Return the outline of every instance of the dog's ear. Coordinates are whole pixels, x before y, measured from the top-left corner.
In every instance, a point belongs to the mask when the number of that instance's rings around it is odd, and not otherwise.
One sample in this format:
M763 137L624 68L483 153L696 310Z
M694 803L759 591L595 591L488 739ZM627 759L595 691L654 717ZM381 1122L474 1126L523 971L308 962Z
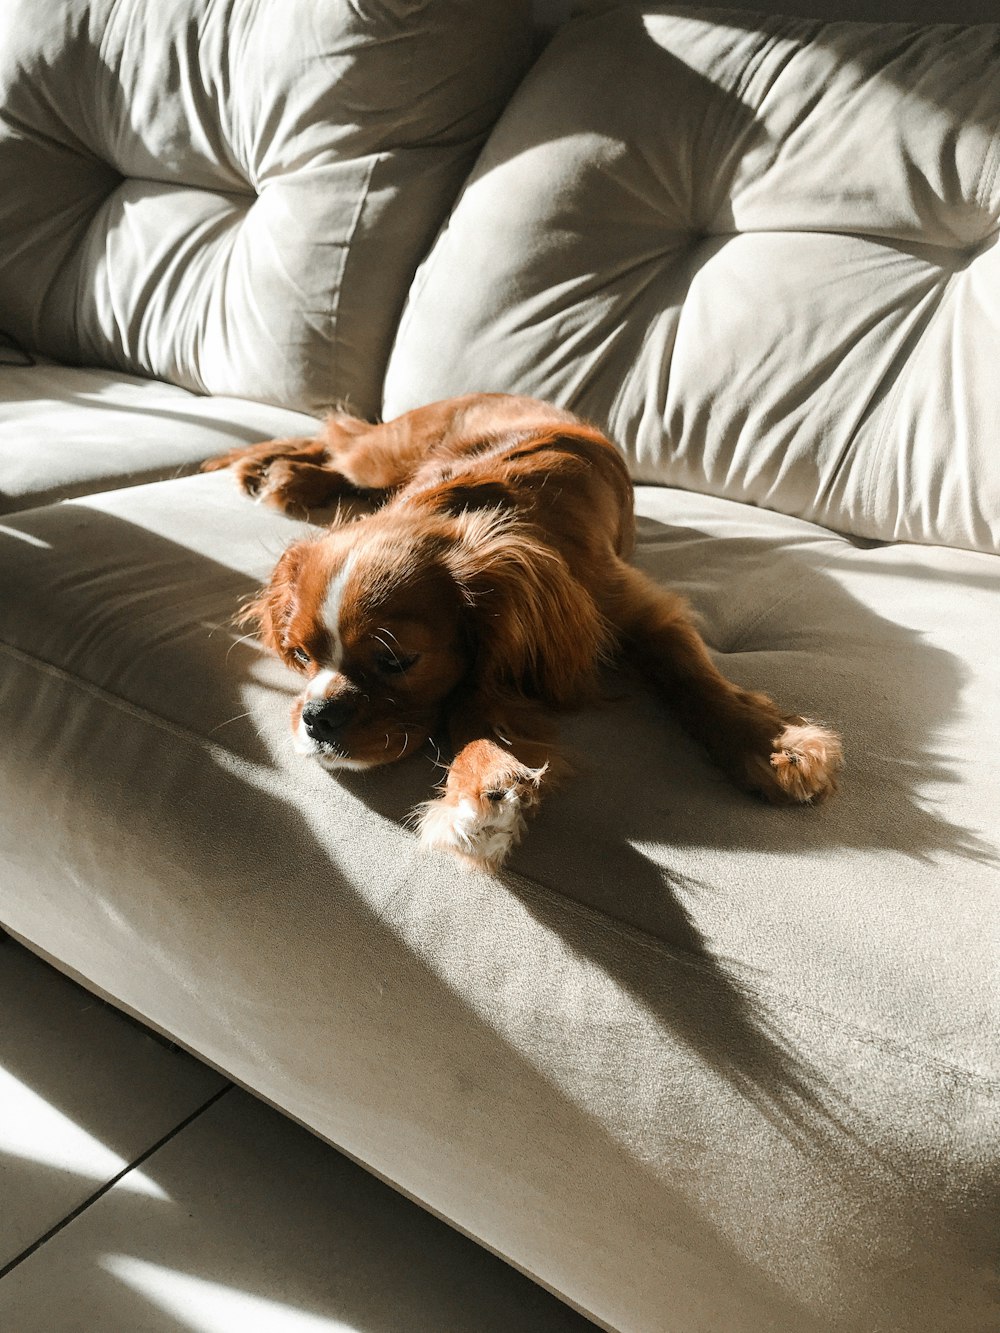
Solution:
M457 539L448 547L444 559L468 607L476 638L476 670L481 682L521 689L555 704L578 705L596 692L597 670L610 645L610 631L588 591L573 576L562 556L533 536L527 528L495 511L464 513L456 522Z
M284 551L267 583L254 598L243 607L236 617L238 627L255 629L266 647L280 656L287 657L287 633L290 622L297 608L296 586L302 567L306 550L310 544L308 540L293 544Z

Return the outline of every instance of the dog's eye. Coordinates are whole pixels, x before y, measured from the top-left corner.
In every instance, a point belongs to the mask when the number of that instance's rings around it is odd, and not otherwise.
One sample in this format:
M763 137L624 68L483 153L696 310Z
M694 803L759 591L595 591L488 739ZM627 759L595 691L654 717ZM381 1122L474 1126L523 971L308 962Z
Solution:
M310 655L302 647L295 647L291 649L291 655L296 662L303 666L309 666L311 663Z
M419 654L391 653L378 653L374 659L376 668L381 673L387 675L402 674L409 670L418 660Z

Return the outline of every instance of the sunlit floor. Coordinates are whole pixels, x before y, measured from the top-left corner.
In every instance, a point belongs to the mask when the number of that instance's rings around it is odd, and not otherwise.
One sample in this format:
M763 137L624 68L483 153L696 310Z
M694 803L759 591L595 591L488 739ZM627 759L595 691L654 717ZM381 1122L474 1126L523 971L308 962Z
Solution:
M0 939L0 1328L9 1333L137 1333L197 1330L207 1333L496 1333L588 1330L594 1327L520 1274L400 1196L329 1147L183 1053L173 1050L5 937Z

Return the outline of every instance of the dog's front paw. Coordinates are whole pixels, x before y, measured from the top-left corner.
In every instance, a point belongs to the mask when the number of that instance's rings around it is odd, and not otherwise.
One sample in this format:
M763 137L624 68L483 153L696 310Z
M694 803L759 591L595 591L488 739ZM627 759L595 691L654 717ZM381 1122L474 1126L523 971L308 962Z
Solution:
M843 763L843 752L840 738L830 729L802 719L790 720L773 742L770 755L768 780L763 786L765 796L778 803L818 803L836 792L838 775Z
M447 851L480 868L494 871L500 868L513 848L520 842L526 829L526 815L538 802L538 785L545 770L523 768L516 779L480 793L447 793L441 798L424 803L414 812L423 846Z

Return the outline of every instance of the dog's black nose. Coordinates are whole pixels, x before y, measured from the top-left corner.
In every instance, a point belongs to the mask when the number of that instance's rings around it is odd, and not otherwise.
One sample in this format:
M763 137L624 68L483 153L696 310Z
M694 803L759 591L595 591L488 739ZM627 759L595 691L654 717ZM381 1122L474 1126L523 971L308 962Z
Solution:
M355 712L355 704L351 699L343 697L328 699L310 700L305 703L302 710L302 720L307 732L314 740L330 742L334 741Z

